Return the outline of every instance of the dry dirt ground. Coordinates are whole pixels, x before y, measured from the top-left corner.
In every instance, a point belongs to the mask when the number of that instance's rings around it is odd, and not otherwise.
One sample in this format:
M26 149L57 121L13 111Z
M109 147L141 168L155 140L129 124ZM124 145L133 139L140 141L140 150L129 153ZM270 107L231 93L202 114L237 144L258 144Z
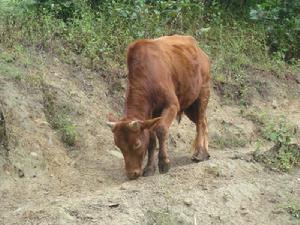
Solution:
M234 104L224 105L213 89L208 111L211 160L195 164L191 162L191 147L195 131L193 124L185 117L180 124L173 123L169 140L172 166L169 173L161 175L157 171L154 176L141 178L134 181L128 181L125 176L122 155L114 145L111 131L105 124L107 114L113 112L116 116L121 114L125 83L123 71L110 69L110 73L94 72L62 63L54 57L43 54L30 54L11 56L9 51L2 49L5 53L0 62L0 120L2 115L0 134L0 224L6 225L45 224L106 224L110 225L157 224L199 224L300 224L300 220L287 209L300 206L300 169L296 168L288 173L272 171L252 160L250 153L254 152L257 140L256 125L242 115L240 107ZM262 110L271 114L283 114L292 123L300 127L300 85L294 80L283 81L274 79L267 87L267 96L254 95L251 110ZM62 142L58 130L53 129L48 117L49 98L57 108L68 108L69 116L76 126L76 137L75 146L69 147ZM235 137L229 147L221 147L217 138L225 138ZM272 144L263 140L261 149L268 149Z

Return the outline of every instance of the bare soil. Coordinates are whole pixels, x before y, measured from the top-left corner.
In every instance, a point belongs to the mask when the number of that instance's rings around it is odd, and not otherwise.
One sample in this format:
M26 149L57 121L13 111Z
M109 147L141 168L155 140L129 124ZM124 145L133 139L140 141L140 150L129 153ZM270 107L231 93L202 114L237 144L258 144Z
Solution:
M258 137L256 133L256 125L242 115L241 110L249 110L236 105L225 105L213 89L208 111L211 160L194 164L190 159L192 153L191 148L195 132L194 126L185 116L180 124L173 123L169 140L172 167L167 174L156 174L150 177L142 177L134 181L128 181L124 173L123 157L114 145L111 130L105 125L107 113L112 113L120 116L122 112L123 95L126 82L124 78L125 71L95 72L63 63L54 57L40 53L28 56L33 61L28 67L19 59L6 64L16 66L22 73L21 79L15 79L7 72L0 70L0 114L3 118L0 131L0 224L110 224L194 224L300 224L300 220L292 216L287 209L291 204L300 205L300 169L296 168L288 173L273 172L249 157L255 150L255 144ZM251 110L262 110L275 115L284 114L290 122L300 127L300 85L291 79L281 80L264 76L270 90L253 92ZM62 142L58 131L54 129L47 117L48 108L44 100L50 97L57 108L67 108L70 117L76 126L77 135L75 145L71 147ZM217 139L221 137L225 140L232 138L231 142L221 148ZM264 141L262 149L269 149L273 144ZM259 77L261 71L256 71L255 77Z

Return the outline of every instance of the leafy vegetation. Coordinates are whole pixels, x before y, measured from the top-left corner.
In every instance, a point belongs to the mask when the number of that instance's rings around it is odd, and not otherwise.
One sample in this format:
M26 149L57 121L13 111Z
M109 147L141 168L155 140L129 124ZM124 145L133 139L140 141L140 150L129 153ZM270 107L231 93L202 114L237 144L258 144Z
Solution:
M218 146L218 147L222 149L236 147L243 147L247 144L246 139L243 138L245 137L241 137L237 135L231 134L233 133L229 133L226 135L219 135L217 134L212 137L212 142Z
M74 146L75 144L77 132L76 134L76 128L74 124L70 118L67 114L62 113L55 115L52 119L52 125L54 129L58 129L59 133L60 131L61 137L63 142L70 146Z
M9 78L13 78L18 81L20 81L22 78L24 74L23 73L18 67L13 64L13 63L15 60L15 59L13 55L4 51L0 53L0 76L4 76Z
M271 141L274 145L270 150L262 153L259 145L254 154L254 159L260 162L264 163L269 167L273 169L284 171L288 171L294 167L300 164L300 146L294 143L292 143L292 139L297 137L299 132L296 127L288 123L284 117L277 118L273 118L265 114L251 114L247 116L259 125L258 131L266 140Z
M76 141L77 134L75 125L71 119L72 118L68 115L70 114L70 109L65 105L59 105L56 101L56 97L54 92L50 91L50 89L45 85L43 86L44 98L44 102L45 114L47 118L48 121L54 129L58 130L59 135L61 136L61 140L66 144L69 146L74 146Z
M292 216L297 219L300 219L300 207L298 206L292 205L286 208L286 209L288 213Z
M217 146L222 149L229 148L244 147L247 143L247 138L243 131L239 128L230 123L223 121L222 122L222 129L220 130L221 132L220 134L216 133L211 138L213 143Z
M249 67L265 68L277 71L287 71L286 67L295 68L285 64L283 60L287 59L298 66L299 53L298 27L299 19L299 3L292 3L285 1L264 0L260 1L237 1L233 0L219 1L215 0L203 1L188 0L172 1L161 0L157 1L147 0L117 0L111 1L87 0L83 1L75 0L27 0L23 1L17 0L12 1L0 0L0 43L9 49L16 45L31 46L39 50L44 50L57 55L63 61L77 64L97 70L109 70L116 67L124 66L125 51L129 43L136 39L143 38L151 38L178 33L192 35L199 40L200 45L213 60L213 76L215 87L222 96L244 105L250 105L249 85ZM15 79L21 79L21 75L17 75Z
M282 57L288 60L295 58L299 58L300 54L300 1L285 1L269 0L267 1L263 1L259 4L252 8L250 12L250 18L255 21L262 23L267 31L268 36L267 41L269 47L272 52L276 52Z
M171 1L161 0L157 1L147 0L117 0L111 1L87 0L83 1L75 0L35 0L15 1L0 0L0 43L6 48L12 48L17 45L29 46L55 54L62 60L68 63L84 66L97 70L111 70L112 68L124 66L125 52L129 43L136 39L145 38L151 38L178 33L191 35L198 39L201 47L206 51L213 61L213 80L218 93L226 99L233 100L242 105L249 105L251 98L249 88L250 84L249 67L272 69L277 74L296 68L299 63L299 25L299 3L281 0L241 1L232 0L220 1L215 0L203 1L189 0ZM284 64L285 59L296 66ZM16 79L21 80L23 75L17 74ZM298 68L294 74L300 73Z

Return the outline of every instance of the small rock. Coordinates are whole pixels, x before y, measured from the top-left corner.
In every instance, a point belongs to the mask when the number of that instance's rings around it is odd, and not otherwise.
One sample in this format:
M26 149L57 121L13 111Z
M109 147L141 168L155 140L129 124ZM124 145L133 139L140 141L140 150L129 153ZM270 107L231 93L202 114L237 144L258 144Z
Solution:
M192 199L188 198L187 198L183 200L184 204L188 206L191 206L192 204Z
M129 185L126 183L122 183L120 187L120 190L128 190L129 189Z
M208 190L208 187L203 185L202 188L202 190Z
M31 156L36 158L38 155L36 152L31 152L30 154Z
M241 213L242 216L244 216L248 214L249 214L249 212L245 210L244 209Z
M18 169L18 175L21 179L22 178L25 176L24 172L20 169Z
M274 109L278 108L278 104L276 100L274 99L272 102L272 106Z
M116 208L121 204L117 203L113 203L108 206L111 208Z

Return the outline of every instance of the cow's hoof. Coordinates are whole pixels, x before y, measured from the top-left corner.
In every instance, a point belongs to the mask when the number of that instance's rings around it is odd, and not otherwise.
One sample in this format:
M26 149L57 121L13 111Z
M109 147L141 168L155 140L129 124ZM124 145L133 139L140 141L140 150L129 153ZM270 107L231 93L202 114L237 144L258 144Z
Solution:
M210 156L207 152L196 152L198 153L194 153L191 159L192 159L192 161L197 163L203 161L207 160L211 157Z
M146 166L143 171L143 176L145 177L154 175L156 169L155 166Z
M163 174L168 172L170 168L170 162L160 162L158 163L159 171L162 175Z

